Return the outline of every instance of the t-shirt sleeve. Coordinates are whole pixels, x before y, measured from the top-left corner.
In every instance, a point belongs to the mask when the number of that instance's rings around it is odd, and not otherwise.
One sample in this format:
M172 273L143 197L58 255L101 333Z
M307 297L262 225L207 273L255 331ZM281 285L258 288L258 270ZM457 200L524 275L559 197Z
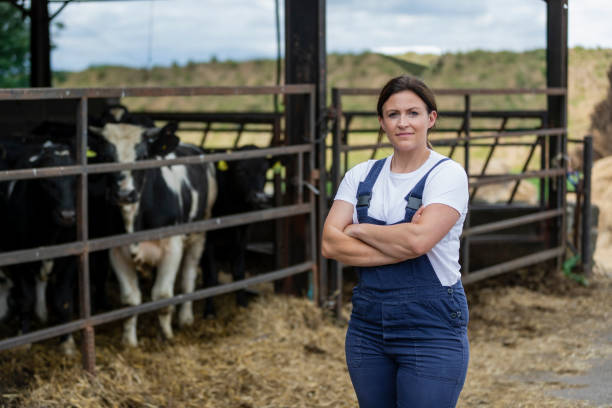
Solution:
M467 176L462 166L452 160L447 163L443 163L433 170L428 177L424 190L423 205L428 205L434 203L439 203L447 205L455 209L462 215L466 213L469 199L468 182Z
M357 201L356 197L359 183L363 177L365 179L364 173L368 171L370 164L369 162L364 162L355 166L348 171L343 178L339 186L336 194L334 200L342 200L350 203L354 206L356 205Z

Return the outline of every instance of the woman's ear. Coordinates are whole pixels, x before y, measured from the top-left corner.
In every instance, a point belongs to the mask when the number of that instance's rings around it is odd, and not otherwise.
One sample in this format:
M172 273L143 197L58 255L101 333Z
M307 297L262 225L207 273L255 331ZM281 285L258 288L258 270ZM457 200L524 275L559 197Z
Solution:
M428 129L431 129L435 124L437 117L437 112L435 111L431 111L429 114Z

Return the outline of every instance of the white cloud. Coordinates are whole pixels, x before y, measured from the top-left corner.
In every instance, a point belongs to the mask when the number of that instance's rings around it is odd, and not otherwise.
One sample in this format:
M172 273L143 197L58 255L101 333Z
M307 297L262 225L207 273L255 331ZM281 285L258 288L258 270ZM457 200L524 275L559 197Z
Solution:
M418 45L408 45L404 46L385 46L374 48L373 51L378 53L394 55L392 54L402 54L406 53L411 52L422 54L432 54L437 55L442 54L442 50L438 47L434 46Z
M205 61L214 56L219 59L272 58L276 53L274 0L158 0L150 1L71 3L56 17L66 25L52 40L57 46L52 55L53 69L82 69L92 64L118 64L136 66L167 65L172 62ZM407 50L464 51L473 49L520 50L546 47L546 2L538 0L388 0L381 2L366 0L327 0L327 52L361 52L367 50ZM612 47L612 37L608 28L612 15L612 0L569 0L569 46ZM281 31L284 24L281 10Z

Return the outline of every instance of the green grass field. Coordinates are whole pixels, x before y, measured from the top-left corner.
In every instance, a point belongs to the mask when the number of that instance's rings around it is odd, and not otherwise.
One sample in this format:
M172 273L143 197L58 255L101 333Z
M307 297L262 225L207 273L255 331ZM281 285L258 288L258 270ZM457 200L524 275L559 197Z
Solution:
M391 56L367 52L360 54L328 54L328 90L334 87L356 87L379 88L391 77L406 73L418 75L434 89L451 88L545 88L545 49L523 52L503 52L475 51L438 55L418 54L412 53ZM54 72L54 87L160 86L258 86L275 84L276 61L260 59L240 62L232 61L190 62L182 66L155 67L149 70L116 66L94 66L79 72ZM595 105L605 97L609 87L606 74L612 63L612 49L585 49L578 47L570 50L569 61L568 135L573 138L581 138L589 132L591 114ZM122 102L134 110L211 111L273 111L273 96L211 96L197 97L126 98ZM473 96L471 109L546 109L546 97L537 95L514 95L510 96ZM458 127L459 120L442 116L445 110L463 110L463 98L454 96L437 97L441 114L437 128ZM355 96L342 98L343 110L375 111L376 97ZM233 141L235 132L211 133L206 144L211 147L229 147ZM240 144L253 143L263 146L269 142L270 135L245 132ZM376 133L351 134L351 144L370 144L376 142ZM351 126L375 129L377 125L375 118L355 119ZM349 153L349 166L370 157L371 151ZM470 152L477 165L485 159L489 150L474 148ZM472 126L499 127L500 120L474 120ZM200 143L201 132L181 132L182 139ZM533 126L534 120L510 120L507 127ZM496 157L507 159L524 153L507 150L494 153ZM434 138L452 137L453 133L434 133ZM511 163L512 171L519 171L522 162ZM379 151L377 158L389 154L389 149ZM461 161L462 153L457 152L457 160ZM447 153L449 149L441 148L441 153ZM328 94L328 106L332 98Z

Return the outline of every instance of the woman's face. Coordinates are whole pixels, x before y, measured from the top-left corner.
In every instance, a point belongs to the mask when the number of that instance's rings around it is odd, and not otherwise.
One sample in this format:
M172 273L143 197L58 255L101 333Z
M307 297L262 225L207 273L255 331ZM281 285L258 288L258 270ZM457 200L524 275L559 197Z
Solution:
M394 94L383 104L382 111L382 117L378 118L381 126L387 135L395 150L404 151L410 151L427 147L427 132L435 123L437 116L436 110L428 113L426 104L418 95L411 91L406 90Z

